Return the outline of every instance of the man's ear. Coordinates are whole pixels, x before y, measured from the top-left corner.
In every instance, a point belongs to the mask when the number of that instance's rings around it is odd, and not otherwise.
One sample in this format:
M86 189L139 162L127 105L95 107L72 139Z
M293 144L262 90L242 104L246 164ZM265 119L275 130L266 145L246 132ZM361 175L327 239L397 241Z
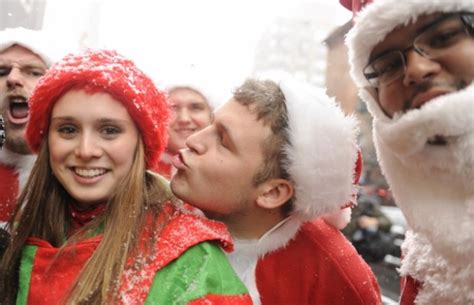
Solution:
M288 180L284 179L272 179L260 185L260 193L256 200L257 205L262 208L267 209L274 209L283 206L287 201L293 197L294 192L294 188L293 183Z

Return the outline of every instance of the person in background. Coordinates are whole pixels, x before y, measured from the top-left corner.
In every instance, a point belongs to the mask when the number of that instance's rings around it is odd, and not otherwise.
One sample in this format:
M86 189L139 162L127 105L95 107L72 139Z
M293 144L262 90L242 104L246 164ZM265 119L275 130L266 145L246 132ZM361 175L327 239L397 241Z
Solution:
M172 195L167 182L160 176L146 171L156 165L166 145L166 128L169 112L165 94L157 89L151 80L130 61L113 51L101 50L90 50L77 55L71 54L51 67L38 84L30 100L30 119L26 132L27 142L38 157L25 188L19 198L19 205L10 224L12 240L0 263L0 304L252 304L245 288L234 272L218 245L227 250L232 250L232 242L224 224L186 213Z
M382 211L380 202L375 197L371 197L364 195L359 195L356 206L352 209L352 218L350 222L342 231L345 236L349 239L357 250L367 262L376 262L384 259L385 255L395 252L394 238L390 232L392 224L386 215Z
M339 0L344 5L355 13L355 23L347 38L352 76L359 89L359 94L366 103L373 118L373 136L379 162L392 192L396 203L401 208L409 227L402 249L403 258L400 270L402 277L401 305L436 305L462 305L474 303L474 238L473 230L474 218L474 48L474 0L453 0L407 1L383 0L364 1L356 0Z
M11 28L0 31L0 113L3 117L5 123L6 137L4 146L0 153L0 228L4 228L14 210L19 192L26 182L35 158L25 140L24 135L29 116L29 98L37 82L53 62L55 58L55 43L53 45L45 32L31 30L23 28Z
M339 231L322 220L314 221L315 218L338 209L354 199L355 165L359 155L356 143L357 123L353 117L346 117L337 105L324 94L287 76L278 76L282 79L266 80L250 79L236 89L232 99L215 111L212 124L189 137L186 142L187 146L173 162L178 171L171 181L171 189L176 196L202 210L208 217L222 221L227 225L236 243L236 251L228 256L231 263L248 288L254 304L272 305L285 304L380 304L380 292L374 275L346 238Z
M185 142L188 136L200 130L211 123L213 109L217 108L217 98L211 94L209 89L205 86L201 84L203 82L196 79L191 80L171 83L167 83L168 100L172 113L172 117L168 127L168 145L166 151L162 154L160 162L156 171L165 177L169 179L173 176L176 170L172 165L172 159L178 153L180 149L185 148Z

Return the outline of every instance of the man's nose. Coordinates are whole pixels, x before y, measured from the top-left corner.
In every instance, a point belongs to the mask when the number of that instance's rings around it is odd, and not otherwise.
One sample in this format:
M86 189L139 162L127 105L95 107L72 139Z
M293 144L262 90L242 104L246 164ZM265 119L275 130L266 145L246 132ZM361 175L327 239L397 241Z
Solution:
M425 82L433 77L440 72L441 68L441 64L436 61L418 53L416 50L412 49L406 53L406 64L404 77L403 82L405 86L409 86Z
M208 128L204 128L204 129L194 133L187 138L186 141L186 146L190 148L190 149L198 154L202 154L206 152L207 150L208 145L206 142L206 132Z
M24 83L24 81L22 73L20 69L16 67L12 67L12 68L9 73L6 80L7 87L10 89L12 89L16 87L23 87Z

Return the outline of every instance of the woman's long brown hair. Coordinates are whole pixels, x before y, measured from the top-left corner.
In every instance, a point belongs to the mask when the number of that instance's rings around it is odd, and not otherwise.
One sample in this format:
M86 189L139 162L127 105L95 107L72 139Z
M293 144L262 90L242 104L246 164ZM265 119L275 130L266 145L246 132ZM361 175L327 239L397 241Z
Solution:
M132 251L144 222L145 213L160 214L162 203L176 201L165 181L145 171L145 157L143 144L140 137L130 172L117 188L116 193L109 199L105 213L76 235L69 239L68 244L79 241L85 230L93 230L103 225L103 237L98 247L86 264L68 293L67 300L62 300L68 304L111 304L116 300L121 273L124 269L128 254ZM67 233L70 220L69 205L73 199L54 176L50 167L48 146L46 138L39 152L38 157L24 190L19 197L17 208L10 224L12 239L0 263L0 304L15 304L18 290L18 272L22 249L28 237L37 237L47 241L57 248L63 246L68 238ZM164 224L156 223L155 239Z

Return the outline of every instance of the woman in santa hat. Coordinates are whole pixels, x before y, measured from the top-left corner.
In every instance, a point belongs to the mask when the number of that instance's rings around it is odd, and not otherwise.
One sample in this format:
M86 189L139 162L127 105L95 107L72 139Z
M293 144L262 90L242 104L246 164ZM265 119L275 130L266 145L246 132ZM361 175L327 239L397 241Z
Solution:
M10 225L12 240L0 264L0 304L177 304L251 304L245 288L237 278L215 242L228 251L232 248L230 237L223 224L182 212L163 179L146 171L155 167L166 144L166 127L168 111L165 95L130 61L111 51L87 51L79 55L69 55L52 67L40 81L30 101L30 120L26 133L27 141L38 157L26 186L19 199L19 206Z

